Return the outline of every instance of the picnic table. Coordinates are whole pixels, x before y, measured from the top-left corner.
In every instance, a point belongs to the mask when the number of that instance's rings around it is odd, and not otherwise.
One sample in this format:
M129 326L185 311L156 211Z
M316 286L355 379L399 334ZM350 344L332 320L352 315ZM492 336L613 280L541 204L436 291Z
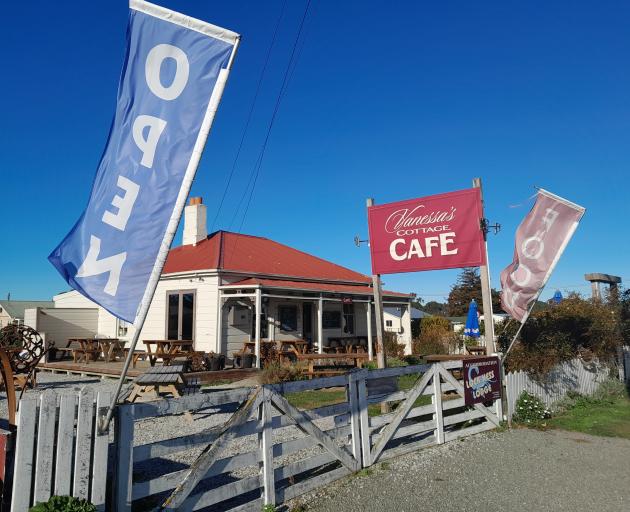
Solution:
M102 356L106 363L116 359L116 357L124 357L124 347L125 341L111 338L70 338L66 346L57 350L64 352L71 352L75 363L83 361L87 364L91 361L96 361ZM71 348L70 346L73 342L79 345L79 347Z
M298 338L294 339L275 340L261 339L261 354L265 353L265 347L275 347L279 348L278 353L281 361L288 362L298 354L307 354L310 344L309 342ZM232 354L236 362L241 361L244 354L255 354L256 341L246 341L243 345L243 349Z
M370 357L364 353L350 353L332 354L328 354L296 354L298 361L304 361L308 363L308 370L307 375L311 378L314 376L337 375L356 367L360 368Z
M309 342L301 339L290 339L288 340L280 340L281 351L293 351L297 354L307 354L309 346Z
M183 377L184 366L182 363L168 366L153 367L134 380L133 386L129 395L126 399L127 402L144 401L152 399L159 399L162 395L169 394L175 397L180 397L185 394L198 391L200 386L198 382L186 382Z
M195 343L191 340L144 340L147 354L151 367L155 366L158 358L162 360L165 365L169 365L174 359L183 358L187 359L192 358L195 354L193 347Z

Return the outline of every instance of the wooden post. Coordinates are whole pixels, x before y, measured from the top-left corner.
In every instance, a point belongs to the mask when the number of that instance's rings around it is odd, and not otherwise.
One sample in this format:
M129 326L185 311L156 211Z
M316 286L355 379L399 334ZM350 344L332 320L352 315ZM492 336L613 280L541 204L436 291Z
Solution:
M372 361L373 359L373 344L372 321L372 308L371 301L368 297L367 308L367 325L368 347L368 352L369 360Z
M223 309L224 301L221 290L219 288L218 295L218 301L216 330L215 351L218 355L222 353L222 340L223 318ZM227 352L225 355L227 356Z
M318 302L317 316L318 324L318 353L323 355L323 297L320 295Z
M260 344L261 344L261 322L260 317L262 309L262 303L261 288L257 288L255 294L255 346L256 364L257 368L262 368Z
M114 485L115 496L114 499L114 509L118 511L131 511L132 500L133 474L134 419L132 405L118 407L115 425L116 453L116 471Z
M372 276L373 285L373 289L376 317L377 343L377 362L378 368L385 368L386 364L386 359L384 350L383 335L384 328L383 323L382 285L380 275L374 273ZM373 198L368 198L366 201L367 208L373 206L374 202Z
M444 444L444 427L442 403L442 392L440 372L439 371L440 363L435 363L431 369L433 373L433 391L432 400L435 410L434 418L436 423L434 433L436 444Z
M260 466L261 479L263 483L262 496L264 505L271 505L275 504L275 488L272 431L272 408L268 389L263 387L262 392L263 396L263 400L259 406L258 418L259 422L259 430L258 437L260 457Z
M494 341L494 328L492 302L491 287L489 267L489 262L487 246L487 233L484 231L484 242L486 265L480 267L480 274L482 293L482 301L484 316L484 328L485 332L484 337L486 350L486 354L490 355L495 352ZM484 218L483 197L481 178L473 178L473 187L480 189L482 201L482 218Z

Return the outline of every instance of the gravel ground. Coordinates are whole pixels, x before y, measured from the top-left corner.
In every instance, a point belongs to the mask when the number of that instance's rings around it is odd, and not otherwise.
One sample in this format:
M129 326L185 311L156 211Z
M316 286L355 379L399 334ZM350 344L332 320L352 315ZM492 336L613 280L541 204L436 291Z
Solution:
M630 510L630 440L595 437L577 433L560 431L543 432L523 429L509 432L485 433L437 447L429 448L379 464L369 475L361 474L343 479L324 490L305 495L289 504L289 509L302 505L310 512L356 512L385 511L410 512L418 510L445 511L604 511Z

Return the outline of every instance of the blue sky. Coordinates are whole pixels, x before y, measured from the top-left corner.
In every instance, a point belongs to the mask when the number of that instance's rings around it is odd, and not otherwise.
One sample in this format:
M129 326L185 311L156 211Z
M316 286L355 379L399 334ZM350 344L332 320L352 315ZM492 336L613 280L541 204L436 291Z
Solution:
M500 270L512 261L514 230L529 208L535 184L587 207L587 214L550 281L545 297L556 289L588 292L585 272L604 272L619 275L628 283L627 255L630 250L626 215L630 138L630 5L626 2L513 2L386 2L313 0L299 48L299 58L278 115L242 232L265 236L369 274L369 249L354 247L353 236L367 237L365 197L383 203L469 187L474 176L483 178L487 217L504 228L489 240L492 280L496 286ZM43 299L68 288L45 258L70 229L84 208L111 121L125 44L128 5L124 1L54 2L9 2L3 9L5 23L0 38L5 72L0 83L3 127L0 139L1 180L0 298ZM282 1L164 1L160 4L242 33L243 41L192 190L205 198L211 225L240 141ZM301 1L288 1L242 154L215 229L239 228L241 216L232 221L261 146L305 4ZM386 288L419 293L426 300L442 300L457 275L456 270L384 276Z

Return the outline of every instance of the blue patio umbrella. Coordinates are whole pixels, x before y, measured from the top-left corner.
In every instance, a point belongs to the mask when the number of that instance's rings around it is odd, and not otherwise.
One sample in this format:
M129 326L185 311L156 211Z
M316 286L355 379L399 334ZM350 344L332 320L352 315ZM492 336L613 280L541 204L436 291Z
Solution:
M562 293L558 290L557 289L552 298L552 299L555 304L559 304L563 299Z
M464 335L474 338L480 338L480 332L478 314L477 302L473 299L470 304L464 331Z

